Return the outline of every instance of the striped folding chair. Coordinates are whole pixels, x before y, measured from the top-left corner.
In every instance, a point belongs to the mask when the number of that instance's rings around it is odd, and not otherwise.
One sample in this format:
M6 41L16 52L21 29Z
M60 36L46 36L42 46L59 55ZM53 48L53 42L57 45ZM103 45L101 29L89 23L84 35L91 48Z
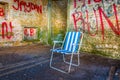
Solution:
M65 37L64 41L54 41L53 49L51 50L52 52L50 60L50 66L51 68L64 73L70 73L71 67L72 66L79 66L80 64L80 60L79 53L82 42L83 37L83 33L81 32L67 32ZM61 53L63 56L63 61L68 64L69 64L69 66L68 71L63 70L55 67L52 65L53 59L54 52L55 53ZM77 55L78 60L76 61L78 61L77 64L73 63L73 56L74 54L78 54ZM65 56L65 55L69 55L67 54L71 55L69 63L68 61L66 61ZM56 48L56 44L58 43L62 43L62 46L60 48Z

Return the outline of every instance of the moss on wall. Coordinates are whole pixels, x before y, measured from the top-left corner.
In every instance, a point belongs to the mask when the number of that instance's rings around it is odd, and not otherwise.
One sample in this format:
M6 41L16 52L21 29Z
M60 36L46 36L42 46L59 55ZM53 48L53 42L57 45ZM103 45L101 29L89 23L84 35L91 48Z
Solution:
M53 39L58 40L63 40L64 33L66 32L67 24L67 0L55 0L57 1L52 1L51 5L52 3L52 23L51 21L52 29L52 33Z

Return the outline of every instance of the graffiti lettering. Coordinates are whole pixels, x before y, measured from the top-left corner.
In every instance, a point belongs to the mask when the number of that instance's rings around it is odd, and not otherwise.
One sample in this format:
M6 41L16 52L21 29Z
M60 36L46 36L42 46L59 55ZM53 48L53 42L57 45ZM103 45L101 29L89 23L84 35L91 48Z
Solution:
M82 17L82 12L77 12L77 13L74 13L72 14L73 20L74 21L74 28L76 31L78 31L77 22L81 21L82 23L81 25L84 32L86 30L86 27L87 27L87 29L88 31L91 36L95 36L97 34L97 31L98 31L98 18L97 19L96 10L94 10L95 18L96 19L95 21L96 21L95 29L96 28L96 33L93 34L90 31L91 28L92 28L90 23L89 23L89 21L88 21L88 11L86 10L86 20L85 19L83 19L83 17ZM87 26L85 27L85 26ZM79 16L78 16L79 15Z
M74 8L78 7L77 6L77 0L76 0L74 0ZM94 0L95 3L101 2L103 0ZM80 2L81 1L83 1L84 4L86 0L78 0ZM91 4L91 0L88 0L88 4Z
M90 30L91 26L91 25L88 21L88 11L86 9L86 14L87 12L86 16L87 20L88 31L91 36L95 36L97 34L98 30L98 20L96 12L96 10L94 10L95 19L97 19L94 21L96 21L95 29L96 27L96 33L92 34ZM95 22L94 22L94 23L95 23Z
M33 10L37 11L38 13L42 13L42 5L33 4L32 2L27 2L18 0L14 0L14 1L17 5L18 6L13 5L12 7L16 10L18 10L26 12L31 12Z
M33 28L25 28L24 31L24 35L27 36L34 36L35 34L35 29Z
M27 29L24 29L24 35L28 36L29 34Z
M111 20L110 22L110 20L104 12L101 7L99 7L98 11L99 9L100 18L101 26L103 37L104 40L104 26L102 16L103 15L107 21L109 25L109 26L116 35L120 35L120 29L118 21L118 17L116 9L116 5L114 4L113 3L113 8L116 19L116 22L117 26L115 27L112 22ZM116 27L117 27L117 28L116 29Z
M9 39L13 38L12 37L12 23L10 21L9 26L11 28L8 28L8 26L7 22L3 22L2 25L2 38L5 39L5 36ZM8 31L9 30L11 31Z
M101 2L103 0L94 0L94 2Z
M91 2L91 0L88 0L88 4L92 3Z
M74 8L78 7L77 6L77 2L78 1L74 0ZM80 2L82 0L77 0Z
M34 29L30 28L30 36L33 36L35 32Z
M82 13L81 12L77 12L73 14L72 15L74 22L74 26L75 24L74 28L77 32L77 22L80 20L84 21L82 17Z
M95 3L103 1L101 0L94 0ZM88 0L88 4L91 4L91 0Z
M19 0L15 0L13 1L17 3L17 7L13 6L15 5L11 6L16 10L19 10L19 5L20 7L19 2Z
M2 8L0 8L0 16L4 16L4 9Z
M113 13L115 17L116 21L116 25L114 26L112 22L107 15L106 13L105 15L105 13L102 8L103 7L98 6L98 9L95 9L93 8L95 19L93 20L97 22L96 23L95 25L91 25L93 26L95 26L96 30L96 31L93 35L93 32L91 35L91 29L90 31L91 27L90 21L89 23L88 18L89 20L88 16L89 18L88 13L89 13L87 9L85 10L85 14L86 14L84 19L82 15L83 13L81 11L77 11L77 13L75 9L75 11L72 15L73 20L74 24L74 29L77 31L78 30L77 23L81 21L82 21L82 25L81 25L84 31L85 30L87 26L88 33L92 36L95 36L97 34L98 30L98 18L96 12L97 11L98 11L100 23L101 24L100 28L101 26L102 38L104 41L104 33L105 35L104 31L105 29L103 21L103 16L107 22L109 25L109 26L116 35L120 35L120 29L118 17L116 6L115 4L112 5L113 11L115 13Z

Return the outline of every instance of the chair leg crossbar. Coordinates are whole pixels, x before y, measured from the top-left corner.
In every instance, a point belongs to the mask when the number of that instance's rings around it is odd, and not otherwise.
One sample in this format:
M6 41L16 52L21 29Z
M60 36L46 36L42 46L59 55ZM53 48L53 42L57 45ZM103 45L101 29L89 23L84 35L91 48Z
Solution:
M77 54L78 56L78 61L77 62L79 63L76 64L72 63L71 65L75 66L79 66L80 64L79 54ZM71 63L65 60L65 55L63 53L63 60L66 64L70 64Z
M69 64L69 66L68 71L63 70L55 67L53 65L52 67L53 59L53 54L55 53L52 52L50 60L50 67L53 69L63 73L70 73L71 67L72 66L79 66L80 65L80 61L79 54L77 54L78 56L77 64L72 63L73 61L72 62L73 58L73 54L71 54L70 62L66 61L64 53L63 56L63 62L66 62L64 63Z

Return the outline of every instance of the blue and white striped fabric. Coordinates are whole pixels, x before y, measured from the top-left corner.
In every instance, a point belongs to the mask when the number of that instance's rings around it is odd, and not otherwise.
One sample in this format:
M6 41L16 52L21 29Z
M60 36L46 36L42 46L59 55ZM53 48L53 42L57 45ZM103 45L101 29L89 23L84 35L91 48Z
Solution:
M76 53L78 51L79 45L81 38L81 32L67 32L66 35L63 45L63 48L61 49L55 49L51 51L61 53L67 54L66 53L68 54L74 52L72 53Z

